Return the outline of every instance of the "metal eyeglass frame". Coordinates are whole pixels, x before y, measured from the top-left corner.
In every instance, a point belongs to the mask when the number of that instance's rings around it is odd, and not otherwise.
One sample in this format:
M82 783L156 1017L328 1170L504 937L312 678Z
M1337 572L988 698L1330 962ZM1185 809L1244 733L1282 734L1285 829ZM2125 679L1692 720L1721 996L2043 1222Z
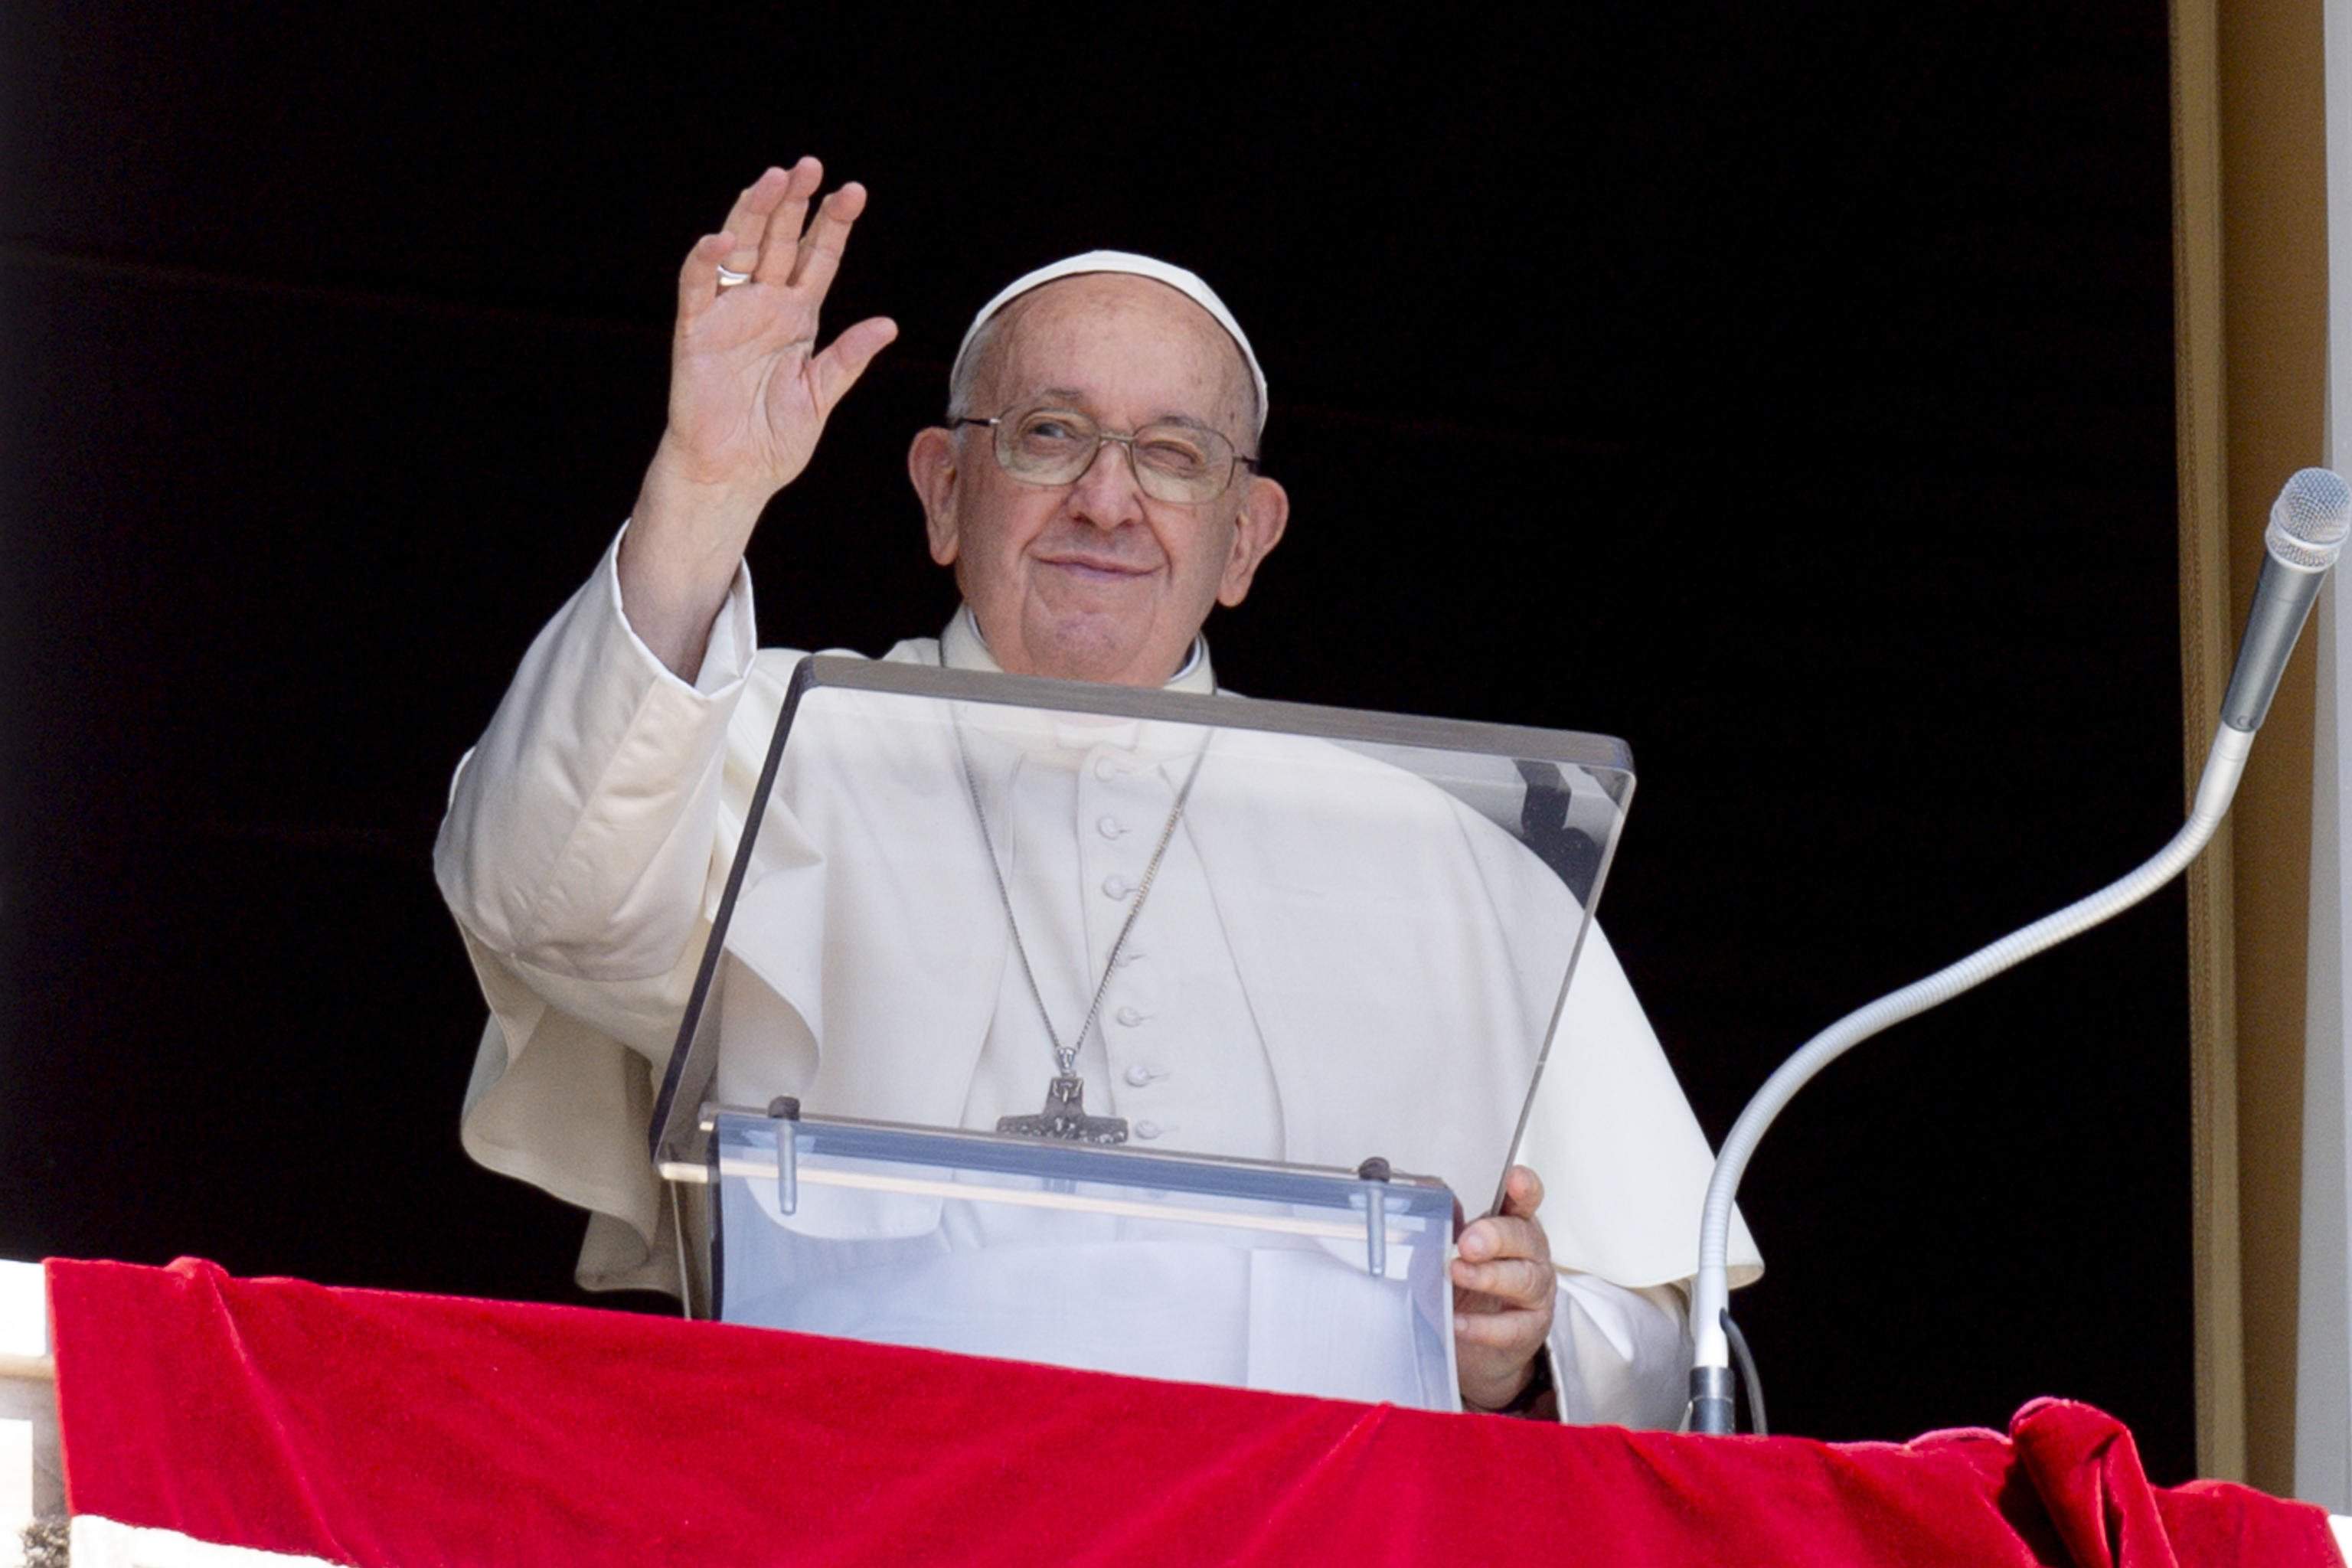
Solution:
M1196 500L1183 500L1154 494L1145 468L1136 458L1134 443L1143 431L1118 433L1103 427L1076 409L1055 410L1084 420L1095 428L1095 443L1070 479L1058 481L1036 480L1018 472L1008 463L1003 442L1005 423L1015 410L1009 408L992 417L957 416L950 411L944 416L950 428L970 425L989 427L996 434L991 444L1001 468L1017 481L1045 489L1075 482L1089 471L1106 443L1124 447L1131 472L1139 487L1154 499L1173 505L1204 505L1218 500L1230 489L1235 470L1244 466L1255 471L1260 458L1235 450L1217 491ZM1221 433L1206 429L1206 433L1232 445ZM1024 413L1042 412L1045 409L1025 409Z

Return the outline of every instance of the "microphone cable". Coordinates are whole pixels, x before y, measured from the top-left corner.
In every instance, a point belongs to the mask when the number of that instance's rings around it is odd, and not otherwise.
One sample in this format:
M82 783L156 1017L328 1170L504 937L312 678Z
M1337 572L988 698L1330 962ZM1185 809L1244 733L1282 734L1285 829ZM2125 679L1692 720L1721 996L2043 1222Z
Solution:
M2328 469L2309 468L2292 476L2273 507L2265 538L2267 552L2238 660L2188 819L2160 852L2117 881L1927 976L1857 1010L1820 1033L1781 1065L1749 1100L1718 1152L1704 1204L1692 1315L1696 1339L1691 1378L1690 1428L1706 1434L1734 1430L1730 1360L1738 1331L1728 1313L1728 1229L1738 1183L1764 1134L1795 1094L1831 1063L1865 1039L1974 988L2018 963L2136 905L2183 870L2210 841L2229 809L2252 745L2326 573L2336 562L2352 528L2352 486ZM1751 1394L1750 1411L1760 1415L1760 1405Z

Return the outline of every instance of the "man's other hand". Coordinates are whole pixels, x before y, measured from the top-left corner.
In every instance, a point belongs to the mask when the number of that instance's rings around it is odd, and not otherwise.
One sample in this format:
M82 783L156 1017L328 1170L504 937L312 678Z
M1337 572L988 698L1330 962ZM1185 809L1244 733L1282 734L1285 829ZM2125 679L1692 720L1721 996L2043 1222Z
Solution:
M821 163L805 156L789 170L772 167L739 195L723 228L696 244L680 270L667 426L638 500L620 562L623 603L633 628L674 671L690 680L698 669L711 621L723 602L751 533L768 500L805 468L832 409L898 330L887 317L861 320L818 353L819 313L867 194L858 184L845 184L811 207L824 179Z
M1553 1319L1556 1281L1546 1234L1535 1215L1544 1195L1541 1180L1534 1170L1515 1164L1507 1173L1501 1212L1466 1226L1457 1243L1458 1256L1452 1265L1459 1388L1467 1408L1492 1412L1510 1406L1528 1386L1545 1346Z

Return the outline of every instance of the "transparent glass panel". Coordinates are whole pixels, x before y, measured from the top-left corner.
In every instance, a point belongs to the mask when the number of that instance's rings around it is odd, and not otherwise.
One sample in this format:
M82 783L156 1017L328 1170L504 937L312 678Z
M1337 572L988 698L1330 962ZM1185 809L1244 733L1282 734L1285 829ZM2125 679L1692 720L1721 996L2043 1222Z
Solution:
M1442 1186L1034 1140L721 1112L714 1115L716 1234L711 1269L721 1320L1129 1373L1445 1409L1457 1407L1445 1260L1451 1255L1452 1196ZM789 1169L778 1163L780 1135L793 1140Z
M803 662L787 700L650 1131L656 1157L703 1164L701 1109L795 1096L810 1114L991 1131L1006 1116L1039 1116L1066 1052L1091 1117L1116 1119L1129 1148L1353 1169L1370 1156L1444 1181L1474 1214L1489 1207L1545 1055L1633 785L1627 748L1604 737L818 657Z

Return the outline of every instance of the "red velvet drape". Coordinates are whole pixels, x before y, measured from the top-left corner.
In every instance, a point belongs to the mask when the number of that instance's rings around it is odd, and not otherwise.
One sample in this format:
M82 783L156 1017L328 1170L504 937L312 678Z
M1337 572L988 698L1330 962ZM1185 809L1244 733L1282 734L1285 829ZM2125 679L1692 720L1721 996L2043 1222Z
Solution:
M1632 1434L1172 1384L751 1330L579 1310L241 1280L185 1259L167 1269L61 1260L48 1265L68 1500L73 1512L354 1564L845 1563L1460 1563L2161 1565L2252 1563L2339 1568L2324 1513L2227 1484L2151 1489L2121 1424L2084 1405L2041 1400L2018 1414L2009 1432L1943 1432L1902 1446Z

